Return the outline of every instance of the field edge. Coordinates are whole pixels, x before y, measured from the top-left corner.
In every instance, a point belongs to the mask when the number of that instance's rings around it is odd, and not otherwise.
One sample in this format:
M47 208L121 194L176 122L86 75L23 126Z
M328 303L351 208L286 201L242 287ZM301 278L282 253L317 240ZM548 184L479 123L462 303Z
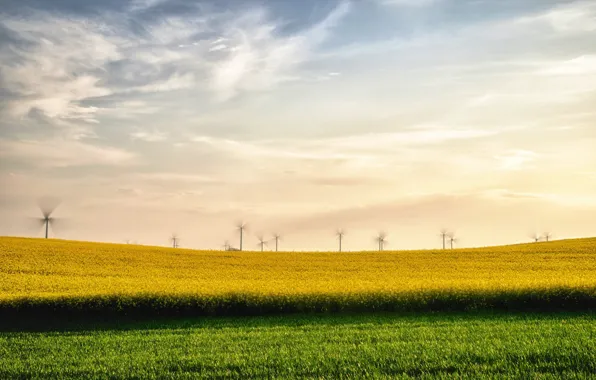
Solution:
M411 312L506 311L517 312L532 311L596 311L596 287L558 287L548 288L505 290L451 290L387 293L301 294L277 295L242 293L229 293L216 295L147 293L143 294L122 294L87 296L23 297L0 300L0 319L5 320L24 318L49 318L97 316L115 317L122 316L221 316L266 315L304 313L388 312Z

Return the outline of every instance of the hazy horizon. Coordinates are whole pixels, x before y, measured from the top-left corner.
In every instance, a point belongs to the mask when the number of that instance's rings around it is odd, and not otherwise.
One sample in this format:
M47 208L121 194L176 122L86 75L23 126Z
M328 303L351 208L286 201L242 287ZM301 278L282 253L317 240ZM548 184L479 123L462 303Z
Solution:
M256 250L256 235L282 234L281 250L336 250L335 229L345 228L344 250L375 249L374 235L381 229L389 234L386 249L439 248L441 227L453 230L460 239L458 246L467 247L529 242L531 233L553 232L555 239L596 236L596 2L568 0L484 1L463 0L253 1L109 0L97 3L74 0L5 0L0 11L0 235L42 236L42 230L31 229L31 217L39 217L38 198L53 195L63 200L54 215L69 222L50 236L67 239L167 245L173 231L181 237L180 247L218 249L228 240L237 247L236 223L242 219L250 225L244 248Z

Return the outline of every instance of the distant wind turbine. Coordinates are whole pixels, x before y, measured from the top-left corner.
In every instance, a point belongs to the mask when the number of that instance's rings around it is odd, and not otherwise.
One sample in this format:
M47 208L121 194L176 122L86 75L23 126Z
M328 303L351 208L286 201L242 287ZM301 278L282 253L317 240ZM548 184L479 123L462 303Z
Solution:
M449 235L449 234L448 230L444 228L440 231L440 235L439 235L442 239L442 247L444 251L446 248L446 241Z
M239 250L242 251L243 249L243 235L247 228L247 227L246 223L242 222L239 222L237 225L237 229L239 232L240 241L239 246Z
M170 239L172 243L172 247L174 248L178 248L179 246L179 240L180 240L176 233L173 233L170 238Z
M336 232L336 236L338 237L339 243L339 252L342 252L342 242L343 238L345 235L345 231L342 229L338 229Z
M530 236L532 240L536 243L540 242L540 241L542 237L537 233L534 234Z
M223 247L225 251L229 251L231 247L230 243L227 239L222 246Z
M268 244L267 243L264 239L262 235L259 235L258 237L259 243L256 245L260 246L261 253L262 252L264 251L264 246Z
M453 249L454 247L454 243L457 243L458 241L457 237L456 239L454 233L450 233L448 236L449 241L450 245L450 248Z
M379 251L383 251L384 247L387 242L386 237L387 239L387 236L385 232L380 232L375 239L377 241L378 245L378 249Z
M543 234L543 238L544 238L546 242L549 242L550 241L552 237L552 233L548 232L546 232Z
M278 249L279 242L281 239L281 235L277 233L274 233L273 235L273 239L275 242L275 250L277 253Z
M38 219L42 226L44 226L45 232L45 238L47 239L49 236L49 227L56 222L56 218L51 216L55 209L56 209L60 202L57 198L44 198L38 201L38 205L43 217Z

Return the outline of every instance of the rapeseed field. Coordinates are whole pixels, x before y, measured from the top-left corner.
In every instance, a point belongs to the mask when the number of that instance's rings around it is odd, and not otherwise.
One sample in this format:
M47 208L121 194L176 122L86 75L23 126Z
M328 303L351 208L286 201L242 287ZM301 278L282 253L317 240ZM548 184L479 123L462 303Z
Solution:
M0 238L0 309L4 312L49 309L56 311L91 310L141 311L145 313L157 310L195 313L230 314L311 311L413 310L512 309L593 309L596 305L596 239L583 239L476 249L381 252L250 252L200 251L154 247L20 238Z

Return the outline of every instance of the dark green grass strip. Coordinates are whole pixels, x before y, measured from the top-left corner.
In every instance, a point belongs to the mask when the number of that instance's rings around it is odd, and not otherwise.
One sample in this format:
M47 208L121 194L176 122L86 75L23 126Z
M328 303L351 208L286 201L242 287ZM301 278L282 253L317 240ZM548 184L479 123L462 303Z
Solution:
M191 295L159 295L145 294L132 296L128 295L98 296L92 297L24 298L0 302L0 319L7 321L26 318L85 318L91 316L109 317L132 316L220 316L263 315L298 313L385 312L440 312L494 310L511 311L596 311L596 288L576 289L568 288L514 291L429 291L406 293L369 293L298 295L286 296L280 295L266 296L250 294L230 294L212 297Z
M22 332L0 333L0 379L34 378L71 378L90 379L119 378L150 379L187 378L228 378L239 379L262 378L469 378L519 378L593 378L596 373L596 315L589 313L469 313L399 316L392 314L358 315L301 315L297 316L205 318L125 324L105 324L97 330L87 324L73 325L64 330L49 332Z

